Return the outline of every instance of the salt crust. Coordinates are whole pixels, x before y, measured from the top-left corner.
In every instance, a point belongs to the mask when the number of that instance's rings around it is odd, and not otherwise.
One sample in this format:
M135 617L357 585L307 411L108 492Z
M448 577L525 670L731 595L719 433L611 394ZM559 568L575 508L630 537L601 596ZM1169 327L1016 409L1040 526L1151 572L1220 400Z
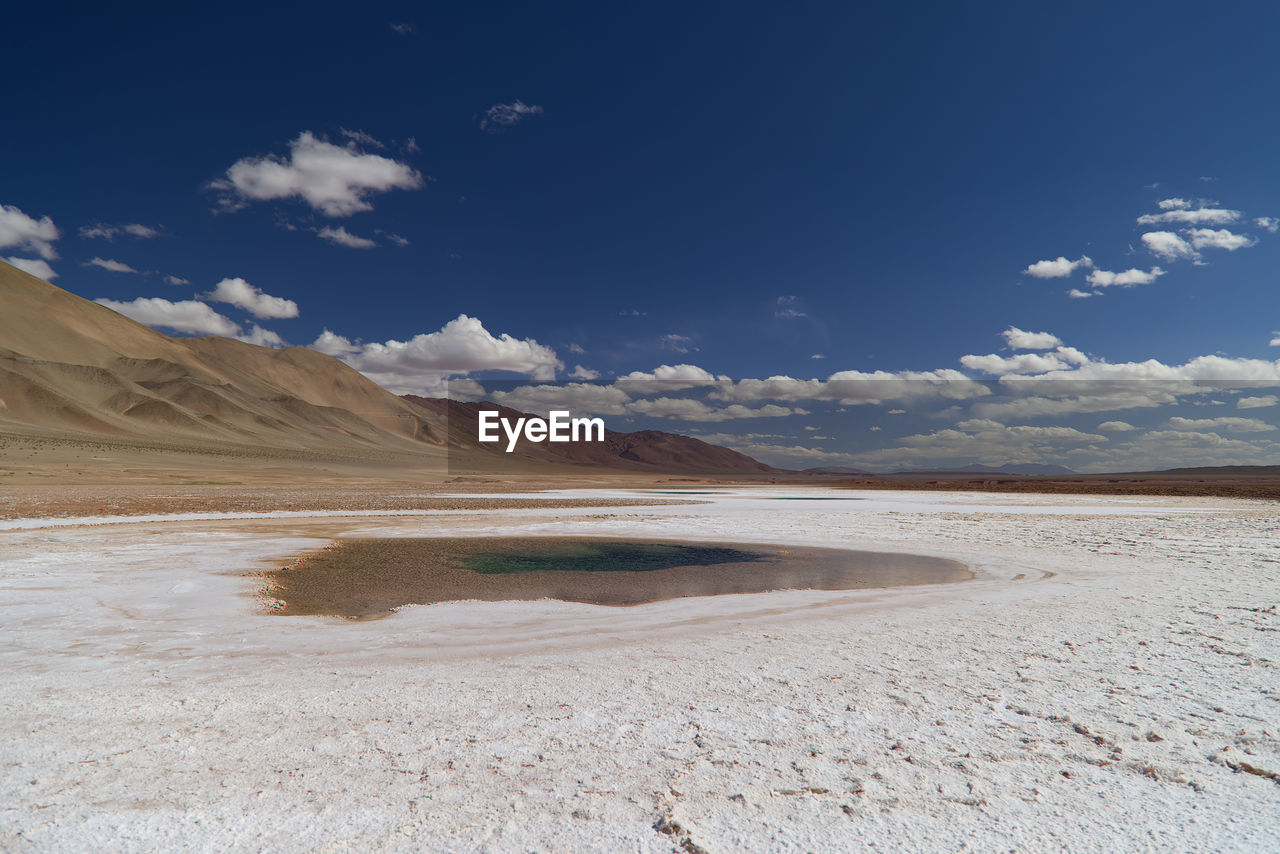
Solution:
M871 492L856 501L769 501L818 490L737 488L697 505L450 513L129 519L105 527L80 520L18 520L0 535L0 846L3 850L452 850L637 851L968 850L1273 850L1280 833L1280 526L1274 504L1230 500ZM484 532L780 542L934 554L971 562L980 577L957 585L868 592L793 592L681 600L622 609L560 603L460 603L411 608L370 624L264 615L244 571L326 543L331 535L422 536ZM620 495L577 489L562 496Z

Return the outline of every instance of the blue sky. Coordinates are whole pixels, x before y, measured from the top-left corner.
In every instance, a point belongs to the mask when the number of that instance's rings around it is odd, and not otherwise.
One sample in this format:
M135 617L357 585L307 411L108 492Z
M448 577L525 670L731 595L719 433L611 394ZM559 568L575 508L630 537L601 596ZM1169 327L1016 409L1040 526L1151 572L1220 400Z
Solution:
M1126 379L1149 373L1108 368L1155 360L1177 379L1262 376L1280 355L1280 265L1277 76L1274 59L1280 7L1267 3L1161 3L929 3L870 10L850 4L492 4L228 5L160 4L124 13L98 3L7 11L5 50L0 255L169 332L237 334L259 342L322 346L398 391L432 391L445 376L524 376L541 382L599 375L602 380L684 364L718 377L824 379L843 372L957 371L984 380L1028 373L1028 366L961 359L1074 350L1086 357L1055 367ZM805 415L716 421L727 437L771 434L805 440ZM1279 462L1274 441L1203 458ZM1051 334L1053 348L1015 349L1008 329Z

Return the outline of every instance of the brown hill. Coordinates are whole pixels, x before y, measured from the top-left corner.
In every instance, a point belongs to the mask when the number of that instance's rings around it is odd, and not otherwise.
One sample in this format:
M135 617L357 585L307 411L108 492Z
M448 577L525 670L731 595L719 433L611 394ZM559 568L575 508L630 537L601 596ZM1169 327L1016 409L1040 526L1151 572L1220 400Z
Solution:
M498 410L502 417L512 420L530 415L509 407L487 402L466 402L406 395L404 399L447 419L450 445L457 448L480 449L502 461L517 458L628 470L669 473L756 475L776 473L780 471L738 452L682 435L652 430L624 433L606 429L604 442L531 443L520 439L512 453L505 452L505 442L498 445L480 444L478 440L479 410Z
M172 338L4 264L0 266L0 431L21 432L34 427L45 433L275 448L358 452L373 449L440 455L442 425L432 425L432 415L391 394L338 360L305 348L273 350L226 338Z

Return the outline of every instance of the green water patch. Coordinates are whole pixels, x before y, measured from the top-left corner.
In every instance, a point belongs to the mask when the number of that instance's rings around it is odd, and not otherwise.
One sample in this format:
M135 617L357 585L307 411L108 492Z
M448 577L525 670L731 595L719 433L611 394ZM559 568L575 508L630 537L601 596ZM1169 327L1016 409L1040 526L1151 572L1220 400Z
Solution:
M505 549L461 555L459 559L462 565L478 573L575 572L647 572L679 567L711 566L759 561L766 557L765 552L751 552L729 547L715 546L584 540L558 544L554 548L523 551Z
M357 620L384 618L402 606L462 601L528 601L546 599L610 606L629 606L688 597L794 590L847 590L955 582L973 578L970 570L960 562L929 556L773 545L544 537L490 537L478 538L348 539L270 571L256 573L267 611L284 616L325 615Z

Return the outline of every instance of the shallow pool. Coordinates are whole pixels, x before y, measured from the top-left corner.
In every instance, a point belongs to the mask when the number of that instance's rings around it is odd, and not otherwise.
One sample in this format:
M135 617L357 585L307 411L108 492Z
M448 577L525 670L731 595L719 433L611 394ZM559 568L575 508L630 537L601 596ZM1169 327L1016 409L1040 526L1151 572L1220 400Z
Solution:
M385 617L403 605L469 600L499 601L549 599L612 606L627 606L685 597L795 590L841 590L955 582L973 577L968 567L956 561L930 556L774 545L605 539L601 538L494 537L482 538L350 539L305 556L280 568L258 574L270 612L283 615L330 615L353 619Z

